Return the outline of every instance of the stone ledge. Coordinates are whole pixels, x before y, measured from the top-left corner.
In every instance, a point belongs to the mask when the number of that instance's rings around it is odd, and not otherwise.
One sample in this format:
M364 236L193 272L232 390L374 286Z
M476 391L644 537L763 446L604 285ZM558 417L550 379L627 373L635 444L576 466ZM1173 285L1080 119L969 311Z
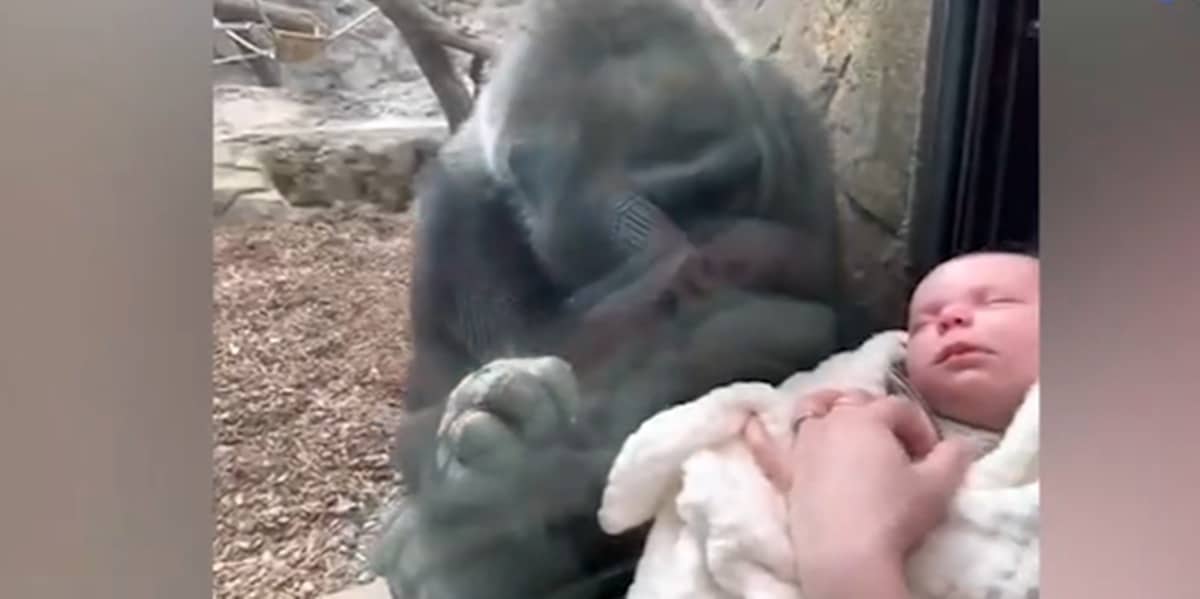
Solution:
M328 127L291 127L263 128L218 139L214 142L213 205L218 223L284 219L296 209L325 208L340 204L370 204L387 211L398 212L407 209L412 199L412 181L422 165L437 149L445 135L445 127L440 121L383 119Z

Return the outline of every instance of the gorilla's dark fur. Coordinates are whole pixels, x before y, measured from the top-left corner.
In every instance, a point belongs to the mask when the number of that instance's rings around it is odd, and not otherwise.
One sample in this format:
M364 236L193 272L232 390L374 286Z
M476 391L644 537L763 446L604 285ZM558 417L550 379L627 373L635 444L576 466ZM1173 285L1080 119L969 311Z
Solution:
M671 0L533 0L531 31L506 49L472 116L427 168L417 202L419 229L411 298L415 354L409 376L408 415L394 452L410 496L387 525L373 563L403 599L484 599L621 596L640 552L641 535L606 538L595 523L600 488L621 441L651 413L737 379L777 381L836 350L842 304L838 282L838 241L829 151L821 122L773 65L747 57L705 11Z

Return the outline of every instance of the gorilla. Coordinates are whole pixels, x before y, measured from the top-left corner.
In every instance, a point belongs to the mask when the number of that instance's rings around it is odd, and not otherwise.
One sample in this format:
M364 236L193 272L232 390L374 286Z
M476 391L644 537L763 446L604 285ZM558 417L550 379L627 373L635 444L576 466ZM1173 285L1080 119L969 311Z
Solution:
M632 579L645 532L608 538L595 522L601 487L623 439L651 414L732 381L778 381L857 340L838 276L839 250L830 149L822 123L773 64L749 56L712 10L680 0L529 0L529 27L507 45L470 118L424 169L416 200L416 253L409 298L415 352L409 372L405 417L392 452L407 495L385 522L371 563L398 599L620 598Z

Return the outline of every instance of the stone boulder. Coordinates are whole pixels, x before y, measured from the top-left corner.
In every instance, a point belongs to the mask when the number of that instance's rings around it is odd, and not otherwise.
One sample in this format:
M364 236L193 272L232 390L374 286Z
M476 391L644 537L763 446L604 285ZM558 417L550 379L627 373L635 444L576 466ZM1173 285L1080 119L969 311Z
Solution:
M412 199L412 181L422 164L436 153L440 130L435 124L418 122L406 125L373 124L369 128L328 131L298 131L276 136L258 135L250 143L260 148L257 153L265 175L275 189L294 207L329 207L343 203L363 203L377 206L386 211L397 212L406 210Z

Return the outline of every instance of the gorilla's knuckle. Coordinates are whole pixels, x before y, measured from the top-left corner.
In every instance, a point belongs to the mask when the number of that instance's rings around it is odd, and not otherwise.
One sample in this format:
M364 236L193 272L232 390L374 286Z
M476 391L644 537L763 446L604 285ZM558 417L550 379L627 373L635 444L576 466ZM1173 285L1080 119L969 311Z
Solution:
M508 425L490 413L478 410L471 410L460 415L451 426L449 432L449 440L453 444L455 456L461 461L474 461L502 446L516 444L518 441Z

